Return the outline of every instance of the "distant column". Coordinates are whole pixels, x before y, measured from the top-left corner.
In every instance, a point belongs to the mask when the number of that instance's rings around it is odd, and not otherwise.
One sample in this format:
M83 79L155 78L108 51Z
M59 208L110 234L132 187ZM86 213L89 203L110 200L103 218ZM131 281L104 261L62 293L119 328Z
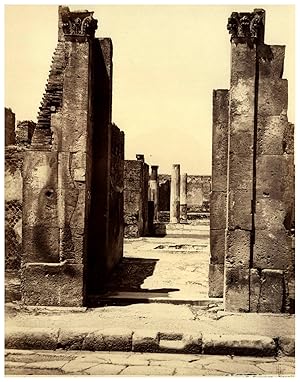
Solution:
M172 169L171 178L171 182L170 203L170 222L173 223L179 223L180 221L180 165L178 164L173 164Z
M187 173L183 173L180 178L180 218L181 222L186 223L187 221Z
M157 165L153 165L152 167L151 165L151 172L149 184L150 194L150 200L154 202L154 221L158 220L158 188L159 190L158 181L158 167Z

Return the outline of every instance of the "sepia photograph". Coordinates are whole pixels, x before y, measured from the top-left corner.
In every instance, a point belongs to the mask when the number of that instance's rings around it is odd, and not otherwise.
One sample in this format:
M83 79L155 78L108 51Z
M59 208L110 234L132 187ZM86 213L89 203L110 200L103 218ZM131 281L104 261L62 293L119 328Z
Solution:
M16 4L7 2L3 5L4 37L4 200L5 204L4 235L4 375L8 377L249 377L295 377L295 170L294 147L295 103L295 4L204 4L200 2L80 3L75 1L69 4Z

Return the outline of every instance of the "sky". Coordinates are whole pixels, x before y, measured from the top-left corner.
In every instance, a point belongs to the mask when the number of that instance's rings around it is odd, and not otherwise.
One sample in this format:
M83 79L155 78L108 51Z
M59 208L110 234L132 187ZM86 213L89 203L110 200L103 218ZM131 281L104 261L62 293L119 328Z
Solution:
M266 25L265 44L286 45L286 52L283 78L289 79L289 106L288 115L290 122L294 122L295 64L294 60L295 40L295 18L293 5L217 5L213 6L197 5L99 5L71 5L70 10L83 9L94 10L94 18L98 19L98 27L95 37L111 37L113 44L113 108L112 119L125 133L125 159L135 159L135 153L144 153L146 162L150 165L159 165L159 173L170 173L172 164L178 162L181 166L181 173L211 175L212 97L213 89L229 89L230 75L230 36L226 29L227 19L233 11L251 11L255 8L264 8L266 12ZM51 60L57 41L57 5L5 5L5 106L10 108L15 112L17 120L36 120L37 114L49 73Z

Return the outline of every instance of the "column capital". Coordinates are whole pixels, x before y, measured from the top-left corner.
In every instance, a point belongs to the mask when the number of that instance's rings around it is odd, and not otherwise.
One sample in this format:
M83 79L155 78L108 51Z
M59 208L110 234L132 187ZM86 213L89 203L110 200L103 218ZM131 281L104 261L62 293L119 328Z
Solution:
M231 35L231 42L233 42L237 45L239 43L246 43L252 47L255 42L255 44L264 43L264 33L265 15L265 11L262 9L254 9L254 12L232 12L231 16L228 18L227 29Z
M144 160L144 154L136 154L136 160L144 162L145 158Z
M93 12L85 10L71 11L66 7L61 7L60 10L62 22L62 26L63 32L65 36L78 37L94 37L97 26L97 20L93 18Z

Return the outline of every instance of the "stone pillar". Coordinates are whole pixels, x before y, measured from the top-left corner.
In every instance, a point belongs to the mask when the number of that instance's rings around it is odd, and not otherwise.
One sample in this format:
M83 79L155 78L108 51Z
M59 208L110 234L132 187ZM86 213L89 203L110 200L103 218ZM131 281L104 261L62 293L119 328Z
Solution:
M158 221L158 194L159 190L158 181L158 166L156 165L152 165L151 167L151 171L149 183L150 201L153 201L154 203L154 221Z
M91 108L91 71L92 43L97 22L92 16L92 12L85 11L71 12L66 8L59 8L60 15L63 19L63 24L58 27L63 30L64 41L60 41L56 49L36 127L33 137L33 145L24 157L23 180L23 253L21 275L21 286L23 303L30 305L82 306L86 303L85 279L87 256L87 225L90 208L91 180L91 167L90 148L92 137Z
M170 223L179 223L180 221L180 165L178 164L173 164L172 168L171 177L171 181L170 202Z
M252 255L253 231L253 186L255 179L254 169L255 155L255 121L256 117L257 65L256 57L257 45L263 43L264 27L264 10L251 13L233 13L229 19L227 28L231 34L231 75L229 113L229 134L227 200L226 252L225 257L225 309L233 311L249 311L249 271Z
M187 221L187 173L183 173L180 177L180 220L182 223L186 223Z
M16 143L15 128L15 113L9 108L5 108L5 146L13 145Z
M229 90L213 90L213 121L212 144L212 190L210 196L210 254L209 277L209 297L222 297L224 286L224 270L225 248L227 196L227 168L228 146L228 114Z

